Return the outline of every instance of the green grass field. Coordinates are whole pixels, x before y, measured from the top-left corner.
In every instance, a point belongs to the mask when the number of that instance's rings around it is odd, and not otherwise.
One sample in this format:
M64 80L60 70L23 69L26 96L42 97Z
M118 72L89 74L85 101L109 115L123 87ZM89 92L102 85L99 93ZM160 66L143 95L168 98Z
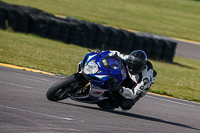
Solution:
M73 45L42 38L33 35L29 35L18 33L11 32L0 30L0 62L12 64L51 72L65 75L69 75L77 71L77 66L78 62L82 60L85 54L88 53L86 48L80 47ZM200 61L182 58L180 57L174 57L174 64L170 64L168 63L151 60L154 66L154 68L158 73L155 84L151 87L150 91L157 93L171 96L192 101L200 102L200 90L199 88L200 84L199 79L200 81Z
M30 6L38 8L50 13L56 14L73 17L81 19L92 22L96 22L102 24L135 30L163 35L167 36L174 37L196 41L200 42L200 1L198 0L98 0L38 0L1 0L9 3Z

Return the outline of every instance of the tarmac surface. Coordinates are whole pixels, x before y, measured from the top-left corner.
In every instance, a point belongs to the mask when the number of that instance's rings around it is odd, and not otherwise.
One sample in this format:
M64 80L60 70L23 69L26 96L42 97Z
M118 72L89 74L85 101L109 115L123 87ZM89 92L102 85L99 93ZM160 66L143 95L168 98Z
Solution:
M149 94L136 103L136 104L132 109L127 112L122 112L120 108L112 112L102 110L95 105L78 102L67 99L60 102L52 102L47 100L45 95L47 90L53 83L62 78L62 77L37 73L16 69L0 66L0 88L1 92L0 101L0 132L3 133L74 133L78 132L89 133L87 132L96 133L134 133L132 132L142 133L146 132L150 133L154 133L158 132L163 133L200 133L200 104L172 98L164 97L152 94Z
M175 40L177 41L177 45L175 53L176 57L177 56L188 58L198 60L200 60L200 51L199 53L200 49L200 43L196 42L192 42L178 39L179 40Z

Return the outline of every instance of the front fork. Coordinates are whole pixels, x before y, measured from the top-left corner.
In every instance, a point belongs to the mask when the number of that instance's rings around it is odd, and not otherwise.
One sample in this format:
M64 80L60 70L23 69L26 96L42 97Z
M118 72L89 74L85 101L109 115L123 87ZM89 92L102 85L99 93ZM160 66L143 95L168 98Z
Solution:
M87 88L90 84L85 78L82 74L81 72L77 72L76 74L75 72L75 78L77 82L76 84L71 86L71 95L72 95L79 91L80 92L82 92L87 89Z

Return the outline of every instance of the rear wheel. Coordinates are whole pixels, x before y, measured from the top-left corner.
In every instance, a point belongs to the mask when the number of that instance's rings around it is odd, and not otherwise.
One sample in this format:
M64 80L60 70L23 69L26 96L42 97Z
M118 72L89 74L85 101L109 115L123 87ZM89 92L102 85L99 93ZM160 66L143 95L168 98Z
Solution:
M51 101L57 101L65 99L69 97L71 92L71 88L75 85L76 85L77 81L76 78L76 74L77 73L73 74L72 75L62 79L52 85L48 90L46 94L47 99Z

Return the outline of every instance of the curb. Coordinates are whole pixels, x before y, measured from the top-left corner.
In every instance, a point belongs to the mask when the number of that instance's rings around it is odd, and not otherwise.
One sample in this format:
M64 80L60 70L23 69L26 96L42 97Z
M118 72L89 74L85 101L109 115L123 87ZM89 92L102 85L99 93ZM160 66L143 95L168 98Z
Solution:
M52 73L39 70L28 68L23 67L19 66L12 65L3 63L0 63L0 66L12 68L17 69L29 71L37 73L47 74L48 75L52 75L54 76L57 75Z

